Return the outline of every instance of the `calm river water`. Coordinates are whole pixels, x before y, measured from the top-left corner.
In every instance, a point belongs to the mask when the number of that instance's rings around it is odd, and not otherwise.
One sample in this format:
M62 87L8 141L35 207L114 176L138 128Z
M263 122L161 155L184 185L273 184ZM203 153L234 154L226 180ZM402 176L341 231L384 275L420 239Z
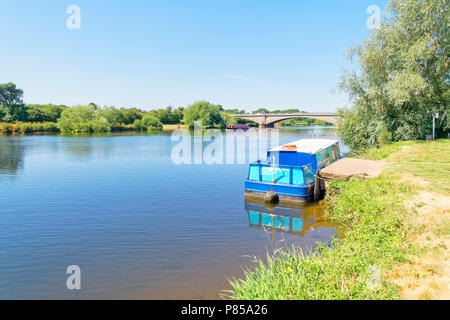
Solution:
M0 137L0 299L32 298L87 299L103 298L108 299L200 299L219 298L221 290L230 288L228 280L242 275L242 267L252 266L252 256L263 257L275 248L294 244L306 249L314 249L316 240L328 242L336 236L337 230L332 224L323 219L320 205L310 205L297 210L280 208L271 211L260 205L244 203L243 185L247 176L248 164L220 165L175 165L170 155L176 142L171 141L170 131L159 134L111 134L100 136L48 136ZM307 127L294 129L281 129L279 135L280 144L303 138L335 138L332 128ZM66 267L77 264L81 270L81 290L67 290L66 285ZM272 231L271 220L277 228Z

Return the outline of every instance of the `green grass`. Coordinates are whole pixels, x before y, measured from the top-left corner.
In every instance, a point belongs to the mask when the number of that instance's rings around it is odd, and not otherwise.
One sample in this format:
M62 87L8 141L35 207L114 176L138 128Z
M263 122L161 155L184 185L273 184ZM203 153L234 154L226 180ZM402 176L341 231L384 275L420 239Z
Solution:
M435 228L435 232L438 236L443 235L450 235L450 219L445 219L437 224Z
M418 141L406 147L389 157L390 164L386 169L386 174L407 174L416 178L418 182L425 181L429 186L429 191L439 191L445 193L450 193L450 164L450 139L443 139L434 141Z
M450 177L450 139L428 142L400 142L369 150L359 152L357 156L373 159L388 159L387 167L380 177L365 180L333 181L330 186L338 191L328 193L337 195L329 197L326 212L326 217L348 227L344 237L334 240L330 248L321 244L315 253L305 253L296 247L276 251L272 254L268 254L266 263L256 258L254 268L246 269L243 279L235 279L231 281L232 290L224 291L224 297L234 299L395 299L399 297L396 288L393 284L383 280L383 275L395 265L407 262L410 254L418 254L418 248L414 248L405 235L407 228L404 223L407 213L403 205L403 200L411 200L414 191L428 188L421 185L403 181L403 175L407 174L430 183L439 191L448 192ZM438 228L440 233L448 233L448 223L443 222ZM375 273L380 275L380 281L373 281Z
M373 159L377 160L384 159L397 152L404 146L414 145L414 141L405 141L403 142L398 142L386 145L382 147L373 148L362 150L355 152L350 152L347 156L356 158Z

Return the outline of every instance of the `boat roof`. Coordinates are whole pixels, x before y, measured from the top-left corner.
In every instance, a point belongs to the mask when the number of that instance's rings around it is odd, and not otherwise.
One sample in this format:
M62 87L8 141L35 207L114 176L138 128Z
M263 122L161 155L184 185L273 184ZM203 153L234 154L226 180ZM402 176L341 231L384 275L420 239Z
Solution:
M324 149L332 145L336 144L339 140L331 139L299 139L301 140L294 141L275 148L271 148L270 152L283 151L288 151L302 153L315 154ZM297 147L294 149L285 149L282 147L288 146L292 146L294 145Z

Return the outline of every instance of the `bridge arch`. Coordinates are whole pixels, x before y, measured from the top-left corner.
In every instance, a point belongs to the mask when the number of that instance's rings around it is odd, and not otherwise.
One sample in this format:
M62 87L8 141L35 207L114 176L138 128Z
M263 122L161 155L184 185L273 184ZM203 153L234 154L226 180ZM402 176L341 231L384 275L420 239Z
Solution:
M321 120L337 125L337 113L297 113L269 114L265 114L231 114L229 115L240 119L244 119L258 123L260 127L271 127L276 123L285 120L289 119L304 118L309 118Z

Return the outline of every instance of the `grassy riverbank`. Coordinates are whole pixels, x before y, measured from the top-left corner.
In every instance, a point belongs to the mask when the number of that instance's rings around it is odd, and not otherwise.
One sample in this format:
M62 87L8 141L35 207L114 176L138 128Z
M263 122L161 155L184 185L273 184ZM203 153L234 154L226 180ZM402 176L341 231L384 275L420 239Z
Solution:
M396 143L377 149L368 150L358 156L375 159L386 159L385 169L379 177L365 180L337 181L330 183L333 190L328 197L326 217L349 227L343 238L334 241L332 247L321 246L317 252L307 255L294 248L278 251L268 256L266 264L258 260L254 269L245 271L245 278L232 281L233 290L224 294L232 299L349 299L448 298L449 258L448 250L450 234L449 210L450 152L450 139L430 142L406 142Z

